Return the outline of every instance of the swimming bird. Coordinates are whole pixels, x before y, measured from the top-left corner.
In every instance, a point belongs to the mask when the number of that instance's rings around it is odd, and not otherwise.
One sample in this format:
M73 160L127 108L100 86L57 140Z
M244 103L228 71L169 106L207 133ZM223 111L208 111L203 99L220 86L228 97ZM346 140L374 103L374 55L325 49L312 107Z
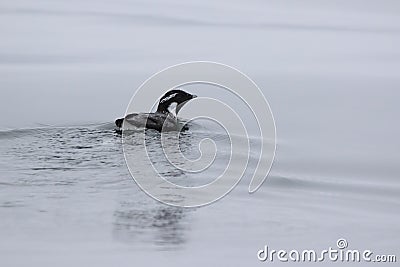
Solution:
M138 129L143 128L156 130L160 132L169 131L175 131L180 130L177 119L177 115L181 108L190 100L198 96L191 94L179 89L173 89L164 94L160 99L158 105L156 112L152 113L135 113L129 114L122 118L116 119L115 123L118 128L117 131L122 131L122 127L124 123L124 129L132 129L130 128Z

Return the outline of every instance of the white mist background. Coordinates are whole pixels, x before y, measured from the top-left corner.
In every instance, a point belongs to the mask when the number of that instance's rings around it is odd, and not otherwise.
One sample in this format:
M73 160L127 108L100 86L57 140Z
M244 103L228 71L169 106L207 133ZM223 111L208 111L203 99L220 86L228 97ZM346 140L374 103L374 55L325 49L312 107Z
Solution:
M288 124L287 118L279 118L293 109L292 99L307 106L302 110L315 111L319 118L328 115L326 110L319 109L326 97L337 104L336 118L346 118L354 115L339 111L342 104L361 108L366 114L359 116L366 120L375 112L360 102L371 101L378 97L390 102L400 95L395 88L398 84L400 27L399 22L399 4L395 1L245 1L184 1L87 1L1 1L0 26L1 37L0 48L0 110L1 114L0 129L5 129L36 126L40 124L60 124L110 121L124 113L127 104L136 88L152 74L170 65L193 60L205 60L221 62L236 67L254 79L268 98L279 123ZM392 103L380 107L390 116Z

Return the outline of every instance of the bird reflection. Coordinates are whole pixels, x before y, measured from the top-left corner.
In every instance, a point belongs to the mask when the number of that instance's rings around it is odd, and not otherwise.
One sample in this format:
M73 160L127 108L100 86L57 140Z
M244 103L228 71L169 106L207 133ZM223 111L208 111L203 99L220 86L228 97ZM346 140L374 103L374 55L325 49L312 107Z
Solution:
M164 249L175 249L186 242L187 238L186 235L191 224L188 215L195 209L191 209L168 206L155 201L137 188L138 192L133 195L132 192L124 191L126 193L120 196L124 199L114 213L113 233L115 238L121 241L139 244L142 248L144 244L152 244ZM198 134L194 134L190 132L183 133L178 136L173 133L164 133L164 141L160 133L153 131L146 131L145 141L147 157L142 157L143 153L138 153L143 147L143 142L141 138L137 138L137 133L131 133L124 136L124 152L130 165L130 171L133 177L138 176L150 178L150 175L154 175L153 168L157 171L158 174L172 183L184 186L196 186L208 183L209 175L204 175L197 176L188 174L182 169L178 168L172 164L170 160L177 163L182 158L182 154L192 159L196 159L200 155L198 143L205 137L212 138L217 135ZM175 189L170 195L163 195L163 199L168 199L168 203L174 203L177 205L183 201L183 196L178 194ZM169 149L168 159L167 160L164 149ZM210 175L211 178L219 176Z
M180 245L185 243L186 239L185 234L188 229L188 225L186 222L186 214L191 211L181 208L168 206L158 203L151 208L142 202L139 206L139 203L129 205L126 203L122 203L119 209L114 212L114 219L115 219L113 232L116 239L126 242L149 242L166 249L176 248Z

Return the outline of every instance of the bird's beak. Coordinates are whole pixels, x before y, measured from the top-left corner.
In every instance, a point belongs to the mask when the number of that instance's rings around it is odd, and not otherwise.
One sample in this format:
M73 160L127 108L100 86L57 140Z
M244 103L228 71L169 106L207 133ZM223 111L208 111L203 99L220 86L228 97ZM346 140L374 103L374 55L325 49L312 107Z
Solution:
M192 95L192 99L195 98L197 98L197 95Z

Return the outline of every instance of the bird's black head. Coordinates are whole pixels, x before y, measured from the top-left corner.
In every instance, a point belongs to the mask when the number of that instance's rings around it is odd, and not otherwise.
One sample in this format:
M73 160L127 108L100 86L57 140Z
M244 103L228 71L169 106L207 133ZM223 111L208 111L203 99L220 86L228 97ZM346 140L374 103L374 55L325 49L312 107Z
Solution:
M183 106L188 101L198 96L194 95L193 95L182 90L176 89L169 91L162 96L160 100L158 105L157 112L165 113L169 113L171 112L170 108L175 102L176 104L176 115Z

